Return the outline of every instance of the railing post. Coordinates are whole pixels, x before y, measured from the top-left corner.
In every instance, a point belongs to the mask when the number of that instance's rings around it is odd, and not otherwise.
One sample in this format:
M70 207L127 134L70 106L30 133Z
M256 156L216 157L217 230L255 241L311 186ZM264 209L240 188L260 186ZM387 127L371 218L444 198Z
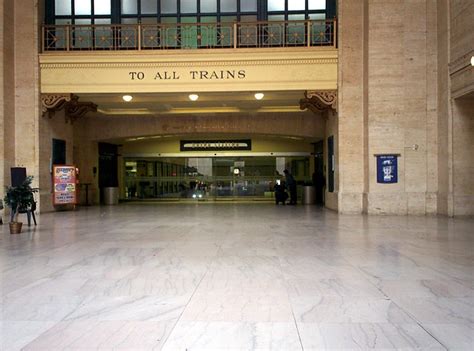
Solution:
M234 31L233 36L234 44L233 46L235 50L237 47L237 43L238 37L237 33L238 27L237 22L233 22L233 33Z
M334 48L337 48L337 21L335 18L333 21L333 44Z
M71 34L70 25L67 25L66 28L66 51L70 51L70 44L71 40L70 35Z
M137 30L138 34L137 32L138 42L138 49L140 52L142 45L141 46L142 29L141 22L139 23L138 24Z
M307 46L310 47L311 45L312 38L311 25L311 20L308 20L307 23L307 34L306 38L307 42Z
M42 28L42 51L40 52L44 53L45 51L45 35L46 27L43 23Z

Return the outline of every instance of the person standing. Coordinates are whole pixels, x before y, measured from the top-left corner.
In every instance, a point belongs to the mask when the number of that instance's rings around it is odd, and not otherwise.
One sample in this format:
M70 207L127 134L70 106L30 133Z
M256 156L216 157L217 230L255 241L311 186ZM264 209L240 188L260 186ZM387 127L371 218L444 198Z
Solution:
M289 204L292 205L296 205L297 201L297 193L296 182L294 178L290 172L286 169L284 171L286 183L290 193L290 200Z
M323 193L324 195L325 179L324 174L319 170L318 170L313 173L312 177L313 185L315 189L315 192L316 204L321 205L325 204L324 203L323 199L324 199Z

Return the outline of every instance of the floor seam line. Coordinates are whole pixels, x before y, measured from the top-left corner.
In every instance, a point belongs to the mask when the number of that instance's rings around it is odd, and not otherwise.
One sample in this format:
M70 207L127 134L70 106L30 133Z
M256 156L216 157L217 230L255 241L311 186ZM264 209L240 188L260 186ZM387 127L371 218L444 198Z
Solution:
M289 294L287 284L287 280L284 275L281 262L280 256L278 256L278 261L282 275L283 280L285 283L285 289L287 293L288 301L288 302L290 306L294 324L297 332L298 337L300 344L301 350L304 351L304 347L302 341L300 333L296 319L293 307Z
M193 298L202 282L208 273L209 272L209 268L204 274L197 285L195 289L191 295L183 310L178 318L176 322L171 329L169 334L167 336L163 343L162 347L159 349L162 349L166 344L170 336L181 319L185 311L192 299Z
M389 299L392 303L403 311L415 321L418 326L422 329L444 348L446 349L444 350L449 350L449 348L445 345L437 338L424 327L418 319L403 308L393 300L390 297Z
M449 351L449 348L447 347L439 340L434 335L424 328L420 321L419 321L411 314L403 308L398 304L380 288L377 284L370 280L367 273L362 270L359 266L355 265L354 265L348 261L350 264L352 266L361 273L365 280L383 294L386 298L389 301L399 308L401 310L406 313L409 317L415 321L418 326L422 329L429 335L444 348Z

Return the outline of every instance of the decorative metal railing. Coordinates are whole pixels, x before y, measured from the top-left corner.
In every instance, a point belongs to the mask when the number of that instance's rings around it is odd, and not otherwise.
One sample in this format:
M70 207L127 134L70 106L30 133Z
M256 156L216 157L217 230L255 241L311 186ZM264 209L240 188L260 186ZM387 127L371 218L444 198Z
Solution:
M45 25L43 29L42 48L43 52L55 51L108 50L156 50L191 49L246 48L292 47L336 47L337 43L336 30L336 20L308 20L301 21L235 22L231 23L159 24L77 25Z

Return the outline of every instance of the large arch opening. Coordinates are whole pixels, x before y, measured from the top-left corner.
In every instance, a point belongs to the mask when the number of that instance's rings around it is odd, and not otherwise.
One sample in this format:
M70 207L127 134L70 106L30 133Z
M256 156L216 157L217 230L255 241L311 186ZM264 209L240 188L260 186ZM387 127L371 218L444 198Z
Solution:
M122 94L77 94L79 101L97 106L97 111L88 113L77 119L69 119L68 128L70 132L62 135L73 146L71 158L80 171L80 183L89 184L87 197L83 188L79 197L81 203L97 204L102 201L104 188L116 186L119 190L119 198L124 201L170 201L195 199L212 200L244 200L273 201L274 184L283 180L283 170L288 169L294 176L299 186L298 194L301 200L302 186L312 184L316 173L326 178L327 169L326 138L335 131L334 116L331 112L306 109L300 101L305 98L305 91L245 91L241 92L198 92L198 100L192 101L189 96L193 92L173 93L153 93L131 94L131 101L125 102ZM46 123L55 124L67 110L55 113ZM255 93L261 93L264 98L257 99ZM319 203L323 203L324 197L321 192Z

